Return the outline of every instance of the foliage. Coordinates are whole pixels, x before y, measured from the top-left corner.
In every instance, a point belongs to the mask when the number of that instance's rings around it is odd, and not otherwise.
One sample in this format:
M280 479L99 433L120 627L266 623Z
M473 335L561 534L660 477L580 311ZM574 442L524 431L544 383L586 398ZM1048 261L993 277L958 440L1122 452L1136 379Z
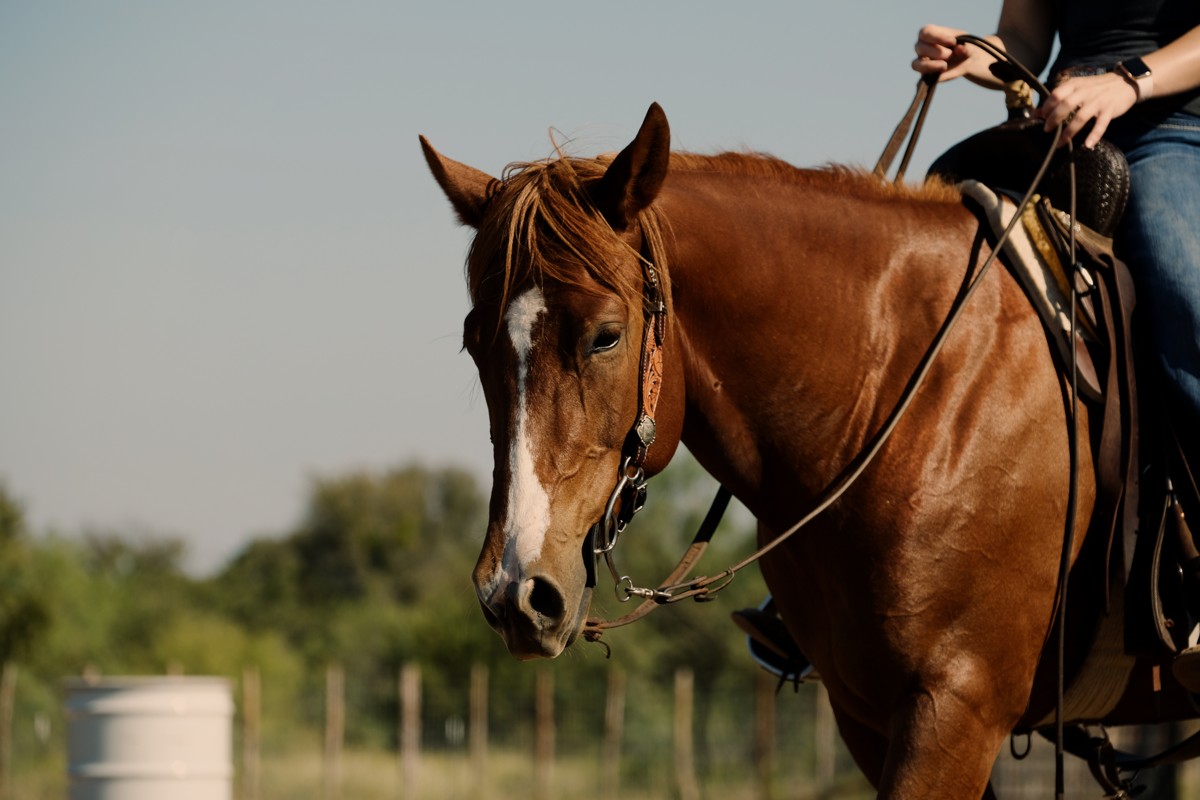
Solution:
M246 667L255 666L262 676L266 741L281 742L302 734L314 740L323 718L325 666L340 663L347 674L347 735L352 745L394 747L398 704L397 673L405 663L421 664L427 743L454 746L451 721L468 717L466 688L473 665L489 669L490 715L511 741L530 740L532 686L538 669L553 669L563 735L568 741L595 742L604 724L603 692L610 672L617 667L630 676L629 726L667 740L672 675L682 665L696 673L698 735L702 746L712 721L709 699L753 672L740 636L728 620L729 610L761 601L763 587L754 569L736 580L716 604L686 603L655 611L646 621L604 635L613 652L581 642L552 665L531 665L513 660L480 614L469 578L486 522L486 495L469 472L412 465L379 472L359 472L313 480L300 522L285 535L252 541L217 574L202 580L182 571L183 546L170 540L106 533L74 538L49 532L28 537L17 504L0 491L0 641L23 663L20 714L55 715L60 677L88 672L123 674L175 672L222 675L237 681ZM622 571L643 584L655 584L672 569L704 514L714 484L688 456L650 483L650 503L625 533L615 555ZM728 516L701 570L716 571L753 548L752 526L744 511ZM614 600L606 570L601 567L594 611L615 616L628 609ZM25 732L15 746L29 758L46 749L46 743Z
M39 630L43 628L48 618L47 604L38 584L30 580L28 565L31 555L25 538L23 514L15 499L9 496L4 486L0 484L0 665L21 656L36 642Z

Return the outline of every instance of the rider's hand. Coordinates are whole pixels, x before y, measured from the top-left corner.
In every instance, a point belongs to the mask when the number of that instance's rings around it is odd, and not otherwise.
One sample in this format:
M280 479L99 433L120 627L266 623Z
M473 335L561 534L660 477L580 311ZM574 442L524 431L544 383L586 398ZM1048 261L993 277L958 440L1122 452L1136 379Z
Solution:
M962 30L935 25L926 25L919 30L917 42L914 47L917 57L912 63L912 69L924 75L939 74L939 81L949 80L967 73L972 59L983 55L980 50L956 43L956 37L967 32Z
M1064 144L1078 134L1087 123L1094 120L1094 124L1083 143L1084 147L1090 149L1099 142L1112 120L1126 113L1137 101L1137 90L1124 78L1116 73L1106 73L1101 75L1072 77L1060 83L1035 113L1045 120L1045 130L1052 131L1061 122L1066 121L1060 142Z

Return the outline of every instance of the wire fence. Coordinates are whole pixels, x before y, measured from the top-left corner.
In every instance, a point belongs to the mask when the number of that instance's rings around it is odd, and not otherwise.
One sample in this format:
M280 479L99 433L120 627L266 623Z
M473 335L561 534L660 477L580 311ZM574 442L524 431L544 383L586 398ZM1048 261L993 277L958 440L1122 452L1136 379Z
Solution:
M254 667L247 668L237 681L234 741L235 797L239 800L373 800L387 798L440 800L518 797L570 800L593 798L753 798L757 800L863 798L875 796L839 739L823 687L818 684L778 685L773 678L751 667L710 682L687 668L656 676L609 668L598 682L557 681L555 664L529 668L528 681L494 691L485 665L474 665L461 685L448 688L413 664L403 666L390 689L395 721L392 736L379 738L347 701L365 687L336 663L320 676L319 723L281 731L270 723L272 686ZM0 711L0 800L66 796L65 722L21 702L16 672L9 672ZM1012 800L1054 797L1054 745L1036 736L1013 743L1020 760L1005 746L992 771L997 796ZM1200 798L1200 769L1192 763L1177 769L1160 769L1141 777L1142 799ZM1143 752L1160 749L1195 729L1178 725L1174 731L1151 728L1116 729L1113 734L1116 746ZM1067 757L1066 798L1095 798L1101 794L1084 763Z

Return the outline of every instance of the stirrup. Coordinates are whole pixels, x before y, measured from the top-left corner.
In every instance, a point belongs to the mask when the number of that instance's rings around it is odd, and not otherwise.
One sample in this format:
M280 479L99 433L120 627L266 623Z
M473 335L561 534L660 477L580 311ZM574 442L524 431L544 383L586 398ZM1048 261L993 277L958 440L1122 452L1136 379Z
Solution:
M752 657L761 668L780 678L781 682L797 683L807 680L820 680L813 666L792 638L776 612L772 597L768 596L759 607L743 609L731 613L733 621L747 636L747 646Z

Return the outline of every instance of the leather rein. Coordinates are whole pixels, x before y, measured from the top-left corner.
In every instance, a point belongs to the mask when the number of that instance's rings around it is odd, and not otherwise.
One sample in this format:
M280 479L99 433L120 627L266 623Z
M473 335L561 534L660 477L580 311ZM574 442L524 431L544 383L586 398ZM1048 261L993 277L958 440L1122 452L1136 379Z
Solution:
M885 422L868 443L822 491L811 510L789 528L741 560L712 575L687 578L708 545L733 494L721 485L700 527L680 561L657 588L640 587L616 568L612 555L621 532L646 502L646 477L643 467L647 452L655 437L655 411L661 384L667 308L655 266L644 257L644 323L638 412L622 452L622 463L602 519L594 525L585 539L583 556L588 570L588 587L595 586L595 561L603 556L615 583L614 590L620 603L639 597L643 601L626 615L610 620L588 618L581 633L587 641L600 642L604 630L633 623L659 606L690 598L699 602L711 600L734 579L737 573L779 547L831 506L855 483L881 450L908 409L965 306L986 275L1021 218L1047 170L1056 148L1051 147L1010 221L965 291L961 291ZM920 133L936 83L936 77L924 76L918 83L916 96L888 143L873 172L884 181L900 146L917 120L894 181L900 184ZM1014 67L1029 84L1045 95L1049 93L1034 74L989 43L970 35L959 39L975 44ZM1074 225L1070 225L1071 262L1075 263ZM1067 527L1069 537L1075 528L1071 519ZM1060 594L1065 594L1065 578L1060 583ZM1074 219L1074 195L1069 212ZM1072 433L1072 463L1076 459Z

